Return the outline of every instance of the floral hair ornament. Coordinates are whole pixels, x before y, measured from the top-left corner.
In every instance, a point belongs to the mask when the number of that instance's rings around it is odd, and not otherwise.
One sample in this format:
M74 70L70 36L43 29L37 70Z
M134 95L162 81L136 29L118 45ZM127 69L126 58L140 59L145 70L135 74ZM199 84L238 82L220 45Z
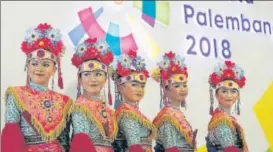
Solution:
M143 83L145 83L149 77L149 73L146 69L146 66L143 59L139 56L137 56L136 51L129 51L129 53L128 54L124 54L120 56L117 63L117 67L115 71L115 78L114 78L116 85L119 85L128 81L132 81L134 80Z
M211 73L209 78L210 90L210 114L212 114L213 110L213 105L214 101L213 96L213 89L217 90L218 89L221 87L227 87L225 88L235 89L239 91L239 89L244 87L246 79L244 75L244 73L243 69L231 61L226 61L223 63L218 63L214 70L212 74ZM236 109L238 116L240 113L240 99L239 99L235 109Z
M159 66L153 70L152 73L152 78L156 81L160 83L161 89L160 88L161 98L160 107L161 107L164 105L162 104L167 105L167 100L163 92L165 91L163 89L169 85L170 84L178 82L187 82L188 76L186 64L183 62L185 62L185 58L172 52L173 51L170 51L164 55L162 61L160 61L157 65ZM184 103L183 103L181 104L186 104Z
M73 56L71 60L73 65L79 69L78 72L78 85L77 87L78 91L77 96L78 98L81 94L79 77L82 72L90 71L99 70L103 71L108 74L108 96L109 104L112 105L112 100L110 88L110 79L111 73L108 72L112 71L109 69L109 65L112 63L113 59L113 55L106 41L102 40L101 41L97 41L97 39L87 38L84 42L80 44L76 47L76 51Z
M137 52L132 50L127 53L129 54L122 54L117 61L116 69L115 69L113 74L112 77L115 82L117 88L118 84L119 85L129 81L136 81L142 83L146 83L146 82L149 77L149 73L146 69L146 64L144 63L144 59L143 59L139 56L137 56ZM118 94L117 89L115 89L116 91L116 95L115 108L117 108L121 101L122 100L119 93Z
M50 25L46 23L41 23L35 28L31 28L27 30L25 39L24 40L21 45L21 50L27 55L27 59L26 62L30 61L32 59L47 59L51 60L56 63L57 63L58 69L58 84L59 88L63 89L63 80L62 76L61 67L60 56L61 58L64 53L65 49L65 47L61 39L62 35L59 29L54 28ZM27 77L27 86L29 82L29 77ZM53 78L51 82L54 82ZM53 83L52 88L54 84L55 83ZM25 69L26 71L26 66Z

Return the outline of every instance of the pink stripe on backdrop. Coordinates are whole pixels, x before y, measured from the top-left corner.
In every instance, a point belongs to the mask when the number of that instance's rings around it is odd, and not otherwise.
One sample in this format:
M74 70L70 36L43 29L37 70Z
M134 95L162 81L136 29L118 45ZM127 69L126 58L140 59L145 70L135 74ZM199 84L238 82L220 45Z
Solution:
M132 33L126 36L122 37L120 42L121 44L121 48L122 54L124 53L128 53L130 50L137 51L138 48L134 38L132 34Z
M106 35L105 31L102 28L98 23L94 15L91 7L90 7L78 12L79 17L84 28L86 32L89 36L89 37L93 38L97 38L97 40L104 40Z
M142 14L142 19L146 21L150 26L154 27L155 21L155 19L154 18L147 15L143 13Z

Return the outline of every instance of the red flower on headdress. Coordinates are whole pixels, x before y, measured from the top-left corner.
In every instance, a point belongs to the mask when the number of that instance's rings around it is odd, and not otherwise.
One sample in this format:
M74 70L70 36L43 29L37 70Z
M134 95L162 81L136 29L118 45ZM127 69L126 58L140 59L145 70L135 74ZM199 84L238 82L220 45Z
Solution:
M137 55L136 51L130 50L128 54L131 59L135 58Z
M50 25L46 23L42 24L42 23L38 25L36 29L38 29L42 31L42 32L46 32L45 31L52 28L51 25Z
M74 54L71 60L73 65L77 67L78 68L80 66L81 62L81 58L75 54Z
M93 38L89 38L84 41L84 42L88 44L93 45L97 42L97 39L95 38L91 39Z
M51 48L51 41L47 38L40 38L42 39L38 39L32 46L33 49L35 50L41 48L46 49ZM50 51L52 51L51 49Z
M235 75L233 71L234 70L227 68L229 69L224 69L223 72L223 77L227 79L235 79Z
M169 58L169 59L173 59L175 56L175 54L171 51L167 53L165 53L165 56Z
M98 59L103 63L107 65L109 65L113 60L113 56L112 52L108 51L104 56L99 56L99 58Z
M163 80L168 80L170 76L169 77L168 71L161 71L161 76Z
M96 48L92 47L90 49L89 47L84 55L84 57L83 57L85 60L90 58L91 59L99 58L100 55L99 54L98 50Z
M232 68L235 64L233 62L229 61L225 61L225 63L228 68Z
M146 77L147 78L151 77L149 76L149 72L145 69L144 71L143 69L143 72Z
M187 67L184 67L182 73L185 74L185 75L188 79L188 76Z
M168 69L167 72L171 74L174 74L182 72L181 67L180 69L179 65L175 65L172 61L171 63L171 65Z
M239 80L236 80L237 83L240 87L241 89L245 84L245 80L246 80L244 76Z
M210 82L208 83L215 84L216 84L222 81L222 78L220 77L215 73L213 73L210 77Z
M59 48L64 48L64 45L62 41L58 41L56 44L56 45L51 46L52 53L57 56L57 55L61 54L63 50Z
M31 51L32 52L33 49L32 49L26 41L24 41L23 43L22 41L21 48L21 49L24 53L28 55Z
M129 68L123 68L121 64L119 62L117 66L117 71L119 75L123 77L124 76L130 75L131 73L131 69Z
M82 56L79 56L75 53L72 58L71 60L73 65L74 65L78 68L83 62L89 59L95 59L99 57L99 53L98 52L95 48L91 47L92 48L88 48L84 53Z

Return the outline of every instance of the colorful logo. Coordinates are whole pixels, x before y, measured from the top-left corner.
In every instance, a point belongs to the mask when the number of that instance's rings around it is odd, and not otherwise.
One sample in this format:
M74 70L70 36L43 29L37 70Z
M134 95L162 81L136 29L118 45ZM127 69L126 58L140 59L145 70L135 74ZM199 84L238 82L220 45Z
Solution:
M81 39L86 35L92 38L96 38L99 40L106 40L110 47L110 50L113 52L114 56L119 57L121 54L129 52L131 50L137 51L139 48L137 44L142 46L141 50L147 53L148 57L152 59L156 59L160 51L159 47L156 43L147 33L143 27L128 10L125 12L120 8L124 8L128 3L130 8L132 5L128 2L118 1L114 1L111 3L107 2L111 8L120 11L122 15L118 19L124 18L126 19L125 23L127 22L131 27L128 29L132 29L132 32L124 36L120 36L120 31L124 32L122 25L118 24L119 22L111 20L108 25L108 29L106 32L103 28L98 22L97 19L102 16L103 11L104 13L110 10L103 10L107 7L102 7L94 12L93 11L92 7L87 8L80 11L78 13L81 23L69 32L68 34L74 46L78 45ZM130 2L134 4L136 2ZM134 10L132 9L128 8L130 10Z

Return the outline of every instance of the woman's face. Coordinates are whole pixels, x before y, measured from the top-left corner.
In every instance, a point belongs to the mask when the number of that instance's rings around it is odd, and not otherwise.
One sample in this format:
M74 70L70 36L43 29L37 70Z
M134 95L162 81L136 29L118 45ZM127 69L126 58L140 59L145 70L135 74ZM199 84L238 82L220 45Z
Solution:
M81 78L80 76L82 86L85 92L92 96L96 96L100 95L101 90L102 90L106 82L106 73L104 71L100 70L96 70L92 71L86 71L81 73Z
M144 93L145 85L147 83L141 83L137 81L128 81L118 86L118 88L121 94L125 101L136 102L140 102L140 100L144 97Z
M168 86L165 90L165 92L167 96L171 101L172 102L177 102L182 103L180 102L185 101L186 96L187 98L188 93L188 89L187 82L175 82L177 83L173 83L169 85Z
M54 74L56 70L55 64L52 60L46 59L30 59L27 66L27 72L32 82L33 82L40 85L45 86L47 87L50 79Z
M239 92L238 90L234 88L221 87L217 90L216 91L216 97L220 105L225 108L231 108L234 103L236 103L239 97Z

